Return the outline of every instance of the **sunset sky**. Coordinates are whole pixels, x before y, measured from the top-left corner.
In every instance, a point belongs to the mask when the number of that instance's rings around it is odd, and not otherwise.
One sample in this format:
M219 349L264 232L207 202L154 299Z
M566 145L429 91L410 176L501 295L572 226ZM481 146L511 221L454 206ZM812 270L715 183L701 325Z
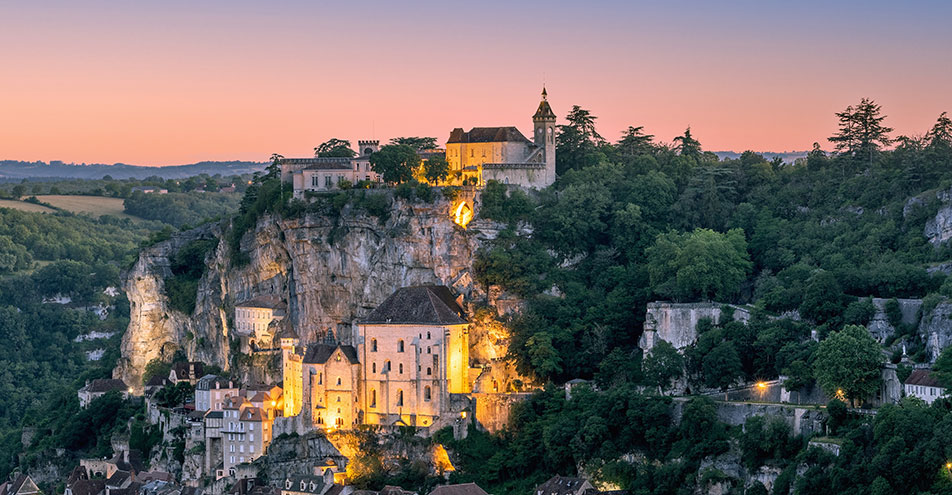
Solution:
M435 136L443 143L453 127L515 125L528 133L543 81L559 120L577 103L597 116L600 133L613 141L627 125L640 125L666 143L689 126L706 150L806 150L835 130L834 113L866 96L880 103L897 135L925 133L942 111L952 111L952 2L810 1L625 1L333 2L299 1L25 2L0 0L0 159L166 165L208 160L266 160L271 153L307 157L317 144L332 137L352 140L410 135Z

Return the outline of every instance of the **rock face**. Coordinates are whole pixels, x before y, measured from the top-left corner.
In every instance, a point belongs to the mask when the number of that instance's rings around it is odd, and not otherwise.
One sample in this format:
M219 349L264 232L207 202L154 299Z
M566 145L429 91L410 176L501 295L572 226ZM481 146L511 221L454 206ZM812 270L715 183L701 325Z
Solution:
M945 301L940 303L931 311L927 314L923 315L919 328L919 333L922 340L925 344L930 356L930 360L934 361L945 347L952 345L952 301Z
M952 189L936 193L936 197L942 204L935 216L931 219L927 221L924 230L924 235L935 247L943 244L952 238ZM907 203L907 208L909 207L909 203Z
M872 301L876 311L873 317L867 326L872 336L882 343L887 339L894 334L896 329L890 324L885 312L885 306L889 299L877 298L873 298ZM897 299L902 316L901 322L906 325L914 325L918 323L919 316L918 312L922 304L922 299Z
M684 303L655 302L648 303L643 334L639 342L639 347L648 352L660 340L666 341L681 351L697 341L696 327L699 320L706 318L712 320L715 324L720 319L723 307L728 306L734 309L734 319L746 323L750 317L750 312L743 307L713 303Z
M409 204L395 198L386 222L346 205L338 215L307 214L299 218L281 219L266 215L242 240L242 251L249 254L251 263L235 267L225 241L206 259L207 270L199 282L195 312L189 316L170 309L164 291L164 279L170 275L169 257L192 239L222 238L224 226L214 225L182 233L143 251L132 269L125 275L125 288L131 304L131 321L122 343L122 357L114 374L141 392L143 367L154 358L168 358L177 349L183 349L189 358L228 368L232 364L229 336L235 303L254 297L268 294L288 303L288 319L304 343L314 341L330 329L344 342L352 342L354 321L368 313L399 287L422 284L443 284L451 287L468 302L486 297L474 283L470 267L482 235L476 228L465 230L453 223L449 215L450 204L442 199L430 204ZM478 355L494 361L504 349L505 342L496 329L476 330L474 334L492 335L492 342L477 342Z

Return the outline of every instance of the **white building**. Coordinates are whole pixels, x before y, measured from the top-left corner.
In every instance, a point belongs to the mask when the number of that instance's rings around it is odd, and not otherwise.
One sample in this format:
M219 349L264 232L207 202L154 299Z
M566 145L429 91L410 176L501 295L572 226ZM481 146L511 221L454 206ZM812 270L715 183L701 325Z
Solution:
M254 406L248 401L242 397L228 399L224 408L221 433L223 450L223 469L226 475L233 475L234 466L251 461L263 455L271 440L271 421L268 414L260 408Z
M918 369L913 371L904 383L904 390L906 396L919 398L931 405L937 398L947 395L947 389L941 386L928 369Z
M234 397L239 395L239 389L238 385L235 381L214 375L208 374L199 379L195 387L195 407L197 411L206 411L210 410L221 411L224 405L225 399L228 395Z
M281 170L282 181L292 184L294 197L302 198L305 192L310 191L319 192L339 189L339 185L345 181L353 185L362 182L380 182L380 176L371 169L370 155L379 150L379 140L360 140L358 144L358 153L354 158L340 157L287 158L279 159L278 164Z
M272 347L273 336L268 326L274 321L281 321L286 315L286 304L276 298L268 296L262 296L236 304L234 321L236 333L250 337L255 341L258 348L268 349Z

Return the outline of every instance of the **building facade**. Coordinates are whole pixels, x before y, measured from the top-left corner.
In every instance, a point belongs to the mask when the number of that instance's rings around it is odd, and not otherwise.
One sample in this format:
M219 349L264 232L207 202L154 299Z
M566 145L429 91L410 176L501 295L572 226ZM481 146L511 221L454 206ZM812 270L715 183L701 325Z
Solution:
M223 468L225 475L232 475L235 466L246 462L250 462L264 453L271 440L271 421L269 412L253 405L244 397L229 398L223 410L222 428L221 432L223 451Z
M195 391L195 407L196 411L203 411L214 410L219 411L223 410L226 396L236 397L239 393L238 383L233 380L210 374L204 376L196 382Z
M358 153L354 158L340 157L286 158L278 159L278 164L281 170L282 181L292 184L294 197L302 198L307 191L318 192L336 190L340 188L340 184L345 181L353 185L363 181L370 182L380 182L380 176L370 168L370 155L378 150L380 146L378 140L359 140L358 145Z
M947 395L947 389L941 386L937 380L932 376L930 370L926 369L918 369L913 371L903 384L904 392L907 397L916 397L930 404L940 397Z
M234 318L235 330L238 334L252 338L255 342L258 348L272 348L271 322L280 321L286 316L286 304L276 298L268 296L261 296L236 304Z

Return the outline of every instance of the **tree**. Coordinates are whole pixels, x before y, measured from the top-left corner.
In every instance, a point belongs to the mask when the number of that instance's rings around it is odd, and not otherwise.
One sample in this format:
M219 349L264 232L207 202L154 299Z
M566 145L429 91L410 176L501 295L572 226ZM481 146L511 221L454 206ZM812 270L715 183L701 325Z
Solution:
M407 145L415 151L419 152L427 150L432 150L437 148L437 140L433 137L397 137L390 140L390 145Z
M605 144L604 138L596 131L595 124L596 117L576 104L566 117L568 124L558 126L558 132L556 146L556 170L558 175L562 175L569 170L580 169L597 164L606 157L598 149Z
M932 371L932 376L936 378L942 386L948 389L952 389L952 345L944 349L934 363Z
M741 360L733 343L725 341L717 345L702 359L702 373L705 386L717 388L725 392L725 401L727 397L726 390L743 376L743 369Z
M413 179L413 172L420 166L420 158L412 147L405 144L396 144L394 145L385 145L381 149L370 156L370 161L373 171L381 175L384 181L388 183L400 183L407 182Z
M682 156L694 158L699 160L702 155L701 145L700 142L693 138L690 127L687 127L683 135L675 137L673 141L676 143L676 149L679 153Z
M659 235L653 246L647 249L649 279L653 290L661 296L673 298L680 301L717 299L721 300L729 298L736 293L752 267L743 230L734 228L724 234L707 229L696 229L692 232L681 234L674 232Z
M880 386L883 356L879 345L864 327L853 325L847 325L842 330L833 333L826 339L821 342L815 354L814 367L814 374L819 384L830 394L843 395L852 403L859 399L864 399L874 394Z
M658 387L659 394L663 395L665 389L671 385L672 380L676 380L682 376L684 371L684 360L680 353L667 341L661 340L653 346L650 352L643 360L643 372L646 380L649 383Z
M423 174L428 183L436 184L440 182L445 181L449 173L449 167L445 155L437 155L429 158L423 162Z
M824 270L819 270L810 277L799 310L802 317L809 319L820 325L830 322L832 326L837 326L841 320L844 311L848 303L848 299L834 274Z
M14 199L19 199L24 195L26 191L26 187L22 184L16 184L12 189L12 194Z
M314 147L315 157L338 157L351 158L355 156L356 152L352 149L350 141L336 138L332 138L315 148Z
M881 116L881 106L867 98L862 98L860 104L855 107L849 105L844 111L835 114L839 121L839 131L828 139L835 144L835 149L840 156L847 156L855 158L868 157L869 165L872 165L874 154L892 142L888 135L893 129L883 125L883 121L887 116Z
M633 127L635 126L629 126L617 143L615 148L621 155L632 157L644 154L651 154L654 150L653 135L643 133L644 126Z

